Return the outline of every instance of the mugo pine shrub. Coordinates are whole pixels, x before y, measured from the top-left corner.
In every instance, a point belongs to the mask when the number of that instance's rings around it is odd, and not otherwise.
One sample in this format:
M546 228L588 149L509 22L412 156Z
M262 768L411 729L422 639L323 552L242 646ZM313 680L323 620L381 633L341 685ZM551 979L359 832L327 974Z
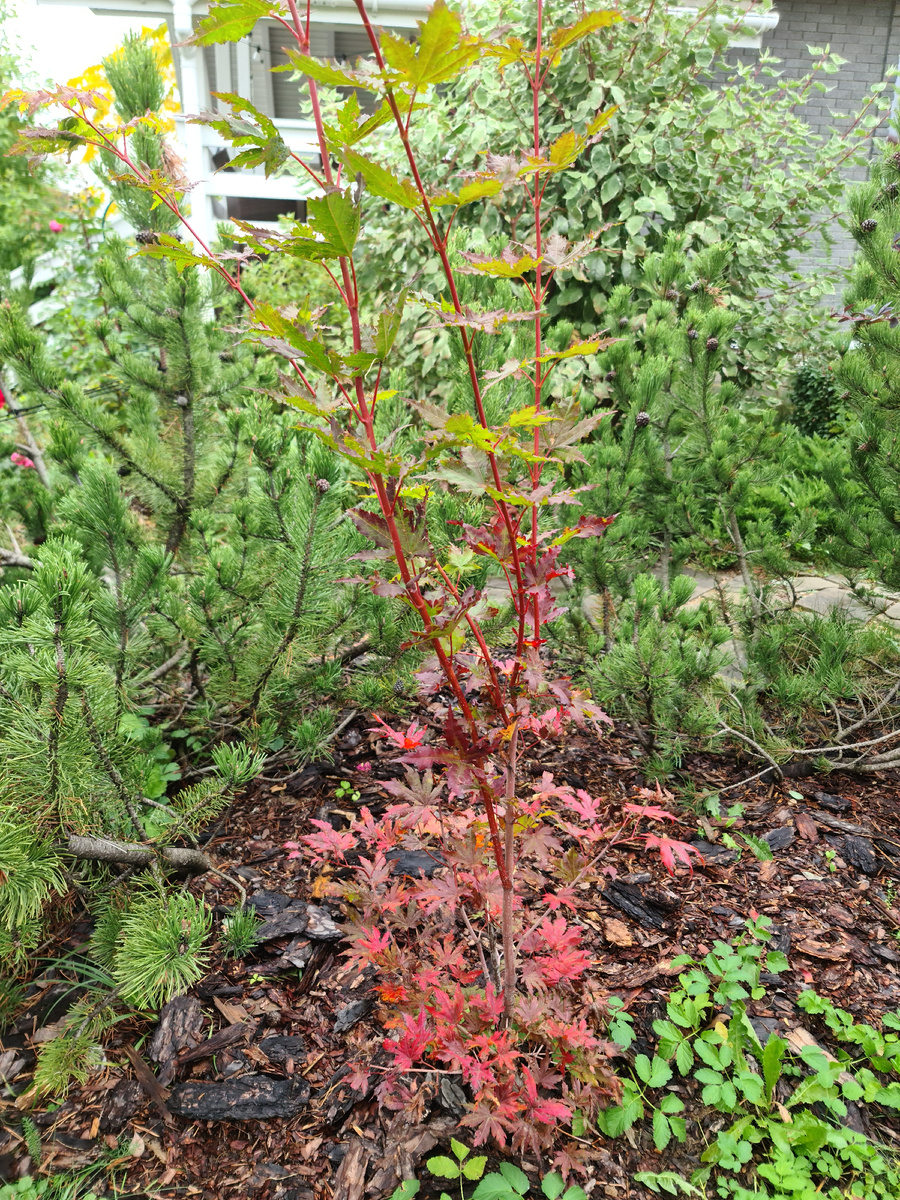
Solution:
M220 280L167 262L134 258L134 247L109 237L95 266L104 310L94 329L103 367L100 379L71 378L21 311L0 305L0 358L29 412L40 411L47 436L32 437L28 455L14 449L0 469L0 495L22 539L0 553L4 574L0 597L0 957L6 969L24 973L75 885L93 891L98 922L106 922L105 985L127 1004L157 1006L200 975L209 920L201 905L185 913L185 897L168 902L160 871L210 869L206 855L181 845L221 812L272 749L315 754L334 726L327 698L344 691L342 658L366 643L399 664L404 626L389 615L387 601L360 587L334 587L363 540L342 514L353 493L340 459L282 415L266 392L278 379L262 355L223 331L231 301ZM110 69L127 144L158 180L168 159L155 122L143 115L160 101L157 61L132 39ZM147 192L119 180L123 203L151 244L178 220ZM97 1029L79 1030L73 1046L54 1048L57 1064L93 1060ZM381 683L366 693L376 701L392 693L392 668L380 659ZM61 1068L42 1075L47 1086L65 1086ZM119 161L105 149L97 160L109 172ZM156 940L145 936L150 904ZM195 774L200 755L212 768Z

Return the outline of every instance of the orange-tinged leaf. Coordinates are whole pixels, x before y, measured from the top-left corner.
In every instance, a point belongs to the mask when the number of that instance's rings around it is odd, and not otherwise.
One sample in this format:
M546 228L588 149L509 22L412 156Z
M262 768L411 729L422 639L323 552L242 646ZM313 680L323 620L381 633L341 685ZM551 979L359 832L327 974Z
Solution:
M470 273L476 272L499 278L505 278L510 279L519 278L536 267L542 260L541 256L535 257L528 254L517 257L513 254L505 252L501 258L493 258L489 256L464 252L462 256L471 265L464 269Z
M486 57L494 58L498 61L501 68L516 63L522 63L526 65L533 65L535 61L535 52L528 49L522 39L512 35L505 43L487 45L482 48L482 54Z
M211 5L207 16L201 20L190 42L202 46L230 42L235 42L248 35L261 18L271 16L272 6L265 0L237 0L233 3L220 3Z
M574 343L562 351L547 353L532 361L543 363L550 361L578 357L590 356L605 349L619 339L611 338L605 338L597 337Z
M511 428L533 428L557 420L556 416L550 412L537 412L536 406L532 405L512 413L508 418L508 422Z
M586 140L583 135L578 134L574 131L567 131L553 142L549 150L549 161L553 169L560 170L572 165L586 146Z
M623 20L622 16L618 12L607 10L586 13L573 25L554 30L550 39L550 44L554 50L559 51L593 33L600 29L608 27Z
M479 55L479 45L476 39L462 36L460 16L448 9L445 0L437 0L425 21L419 23L419 37L413 42L389 32L382 33L381 49L390 72L414 89L444 82L455 77Z
M335 87L355 86L375 90L375 80L371 79L367 82L361 73L350 70L346 70L303 54L288 47L283 47L290 63L271 69L275 72L290 72L297 71L321 83Z
M598 113L587 126L587 131L590 136L598 134L602 129L606 127L618 110L618 104L611 107Z
M463 185L459 192L459 198L458 202L461 207L476 200L490 197L499 193L502 189L502 183L496 179L475 179Z

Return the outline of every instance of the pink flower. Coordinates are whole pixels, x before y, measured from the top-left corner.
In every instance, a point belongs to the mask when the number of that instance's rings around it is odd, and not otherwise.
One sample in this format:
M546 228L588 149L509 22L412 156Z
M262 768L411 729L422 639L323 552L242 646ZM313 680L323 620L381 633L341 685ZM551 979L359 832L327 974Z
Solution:
M288 841L283 844L283 848L290 851L288 855L287 854L288 859L295 859L301 857L300 848L299 844L294 841Z
M35 468L35 463L28 457L23 455L15 451L10 456L10 461L16 465L25 468Z
M367 761L356 764L356 770L362 772L367 772L371 771L372 767L372 763L370 761Z
M50 231L54 233L59 233L63 231L63 225L55 219L51 219L48 224Z
M6 406L6 398L1 386L0 389L0 409Z

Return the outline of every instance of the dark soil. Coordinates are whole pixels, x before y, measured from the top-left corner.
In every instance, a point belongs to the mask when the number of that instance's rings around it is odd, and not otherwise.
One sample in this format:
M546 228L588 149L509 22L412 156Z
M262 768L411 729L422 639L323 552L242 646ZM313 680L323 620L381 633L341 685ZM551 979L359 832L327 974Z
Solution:
M303 858L289 860L281 844L309 832L308 819L352 807L349 799L334 800L336 783L348 778L375 811L385 798L377 779L394 772L377 754L360 720L343 734L333 763L259 779L233 808L206 848L221 869L242 880L267 922L267 941L244 961L227 960L214 948L209 975L155 1023L132 1019L116 1025L106 1041L106 1066L55 1110L30 1094L35 1044L47 1039L67 1002L56 970L35 981L19 1019L0 1043L0 1073L7 1078L0 1113L0 1176L33 1171L18 1130L27 1112L41 1129L44 1172L85 1167L102 1159L126 1194L297 1200L381 1200L434 1148L456 1134L463 1096L451 1081L422 1085L416 1112L379 1112L374 1101L354 1093L342 1076L348 1063L376 1059L384 1036L370 974L347 968L332 926L342 915ZM670 960L680 954L703 956L717 939L732 941L753 910L772 917L776 947L788 954L791 970L771 980L765 1000L751 1006L751 1015L782 1031L802 1026L821 1039L825 1032L794 1004L799 991L811 987L869 1023L900 1004L900 883L900 782L896 774L874 778L835 773L734 787L758 768L732 758L697 754L685 761L681 774L701 793L729 788L722 801L745 805L738 826L770 843L775 859L765 862L722 846L722 828L687 811L679 837L703 837L704 864L671 880L657 859L616 847L606 861L618 868L615 882L585 892L580 915L596 964L588 986L621 996L635 1021L639 1049L647 1047L675 976ZM644 1196L631 1181L636 1171L672 1168L689 1174L721 1117L694 1103L687 1083L688 1145L659 1156L640 1127L614 1142L595 1135L582 1139L579 1150L594 1196ZM601 739L579 736L524 767L617 801L631 800L644 783L636 740L619 726ZM221 913L235 904L236 892L225 880L210 875L190 885ZM76 916L60 926L52 955L69 953L85 942L91 926ZM354 770L363 759L375 762L371 774ZM900 1127L878 1131L900 1143ZM531 1156L524 1170L547 1170Z

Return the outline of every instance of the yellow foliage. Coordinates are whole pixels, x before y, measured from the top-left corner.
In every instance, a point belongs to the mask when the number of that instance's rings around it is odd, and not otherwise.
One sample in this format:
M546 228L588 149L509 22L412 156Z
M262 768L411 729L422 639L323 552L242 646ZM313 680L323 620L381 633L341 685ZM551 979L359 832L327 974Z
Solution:
M172 132L175 126L170 114L178 113L180 109L177 93L175 72L168 37L168 26L164 23L156 28L142 27L140 37L152 46L161 72L167 85L166 96L160 114L150 119L160 133ZM113 108L114 96L101 63L87 68L81 75L68 80L67 86L95 93L98 103L93 117L99 123L104 122ZM89 161L96 151L94 146L90 145L85 150L84 161ZM122 53L120 48L107 57L115 59Z

